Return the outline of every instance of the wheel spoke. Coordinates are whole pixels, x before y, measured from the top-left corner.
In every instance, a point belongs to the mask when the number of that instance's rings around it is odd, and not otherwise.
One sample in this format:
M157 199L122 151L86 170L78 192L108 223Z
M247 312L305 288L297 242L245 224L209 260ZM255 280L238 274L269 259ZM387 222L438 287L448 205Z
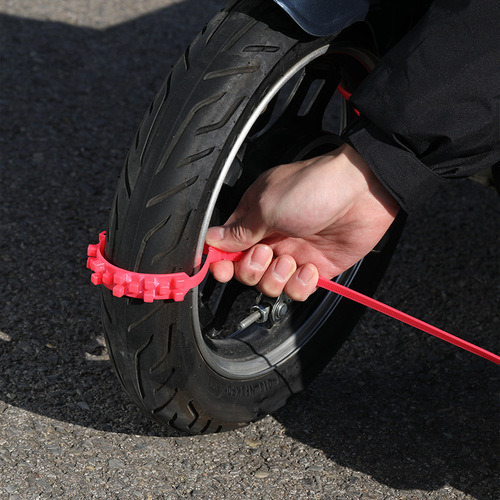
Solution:
M304 126L304 122L307 122L307 127L310 131L311 127L317 130L321 129L322 120L324 112L340 80L340 76L336 66L325 62L321 62L306 68L298 83L288 98L286 106L278 122L287 123L299 122L300 126Z

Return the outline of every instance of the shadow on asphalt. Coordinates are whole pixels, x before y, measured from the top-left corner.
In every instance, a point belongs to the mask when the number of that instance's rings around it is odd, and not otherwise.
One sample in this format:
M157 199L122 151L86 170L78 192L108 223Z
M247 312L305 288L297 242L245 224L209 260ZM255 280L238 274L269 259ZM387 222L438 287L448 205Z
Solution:
M122 393L110 364L102 358L99 291L89 283L89 271L85 269L87 244L97 242L99 232L105 229L116 183L128 148L143 115L167 73L202 26L192 14L198 2L193 0L183 2L123 24L101 30L0 15L2 138L2 209L1 256L6 278L1 290L2 310L0 346L0 399L36 413L84 426L135 434L147 433L173 435L146 420ZM214 0L206 3L208 19L223 3Z
M196 0L190 0L104 31L5 16L0 18L3 68L0 85L2 96L2 214L1 259L6 279L1 291L2 311L0 342L0 413L3 401L34 413L77 425L113 432L167 436L178 435L146 420L122 392L109 363L101 358L98 291L90 285L85 265L86 246L97 241L98 232L105 228L114 188L128 146L143 114L168 71L201 27L189 13L198 6ZM432 490L449 484L480 499L485 491L495 491L498 443L498 403L493 398L498 386L498 371L486 362L435 344L370 313L354 337L306 393L298 396L276 415L291 437L319 449L337 463L371 475L378 481L395 488ZM447 283L452 288L460 279L475 292L472 301L483 300L485 280L477 268L495 258L490 246L480 246L482 228L474 228L476 214L472 205L467 207L470 219L460 259L474 254L474 272L457 273L457 265L441 258L436 248L454 252L448 233L439 231L443 221L424 214L424 222L414 222L415 238L406 238L381 292L390 304L403 306L422 290L431 289L414 314L440 310L435 322L462 332L467 316L465 301L458 312L452 302L459 296L445 297L446 308L434 303L441 293L435 283ZM465 324L469 327L480 325L483 318L490 318L489 333L498 330L498 310L489 302L483 317ZM454 195L459 201L466 188L460 186ZM427 243L422 243L427 233L435 236ZM484 195L474 187L477 200ZM488 338L488 330L483 332L483 345ZM397 276L409 269L407 277ZM416 247L421 257L413 257ZM403 293L392 293L393 286ZM409 343L400 339L407 334Z
M326 369L307 391L297 396L274 416L286 427L288 435L319 449L337 463L365 472L379 482L401 490L416 489L432 491L450 485L479 499L497 498L500 489L499 466L499 366L374 312L367 312L355 331ZM438 194L418 216L410 217L390 267L377 293L377 298L451 332L496 353L500 352L498 301L499 272L498 243L498 222L500 218L500 199L494 191L467 181L451 185Z

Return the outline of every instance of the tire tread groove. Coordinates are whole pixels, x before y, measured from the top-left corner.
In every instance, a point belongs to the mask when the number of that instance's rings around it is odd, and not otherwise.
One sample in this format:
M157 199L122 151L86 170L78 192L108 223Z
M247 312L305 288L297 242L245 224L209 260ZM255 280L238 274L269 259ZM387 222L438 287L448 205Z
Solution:
M205 107L217 102L225 96L227 92L224 91L201 100L194 105L188 113L186 117L183 121L174 137L173 137L156 170L155 175L159 174L164 168L171 153L177 144L184 132L191 122L196 113Z
M137 272L141 265L146 246L151 237L159 231L165 226L166 226L171 218L171 215L169 215L161 221L147 232L142 241L139 249L137 255L133 271Z
M229 109L223 117L217 122L211 125L205 126L198 129L195 133L195 135L202 135L209 132L217 130L223 127L228 123L230 119L246 98L246 96L241 96Z

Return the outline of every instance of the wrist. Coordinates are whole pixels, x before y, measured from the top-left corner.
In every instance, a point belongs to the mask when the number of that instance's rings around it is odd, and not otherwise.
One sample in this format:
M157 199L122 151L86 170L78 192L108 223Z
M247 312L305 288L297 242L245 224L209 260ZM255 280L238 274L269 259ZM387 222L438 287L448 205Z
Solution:
M341 151L338 152L343 155L345 159L351 167L357 170L358 174L363 177L363 182L359 181L366 194L372 196L382 204L387 211L395 217L400 209L400 206L396 200L378 178L360 154L349 144L346 144L341 147Z

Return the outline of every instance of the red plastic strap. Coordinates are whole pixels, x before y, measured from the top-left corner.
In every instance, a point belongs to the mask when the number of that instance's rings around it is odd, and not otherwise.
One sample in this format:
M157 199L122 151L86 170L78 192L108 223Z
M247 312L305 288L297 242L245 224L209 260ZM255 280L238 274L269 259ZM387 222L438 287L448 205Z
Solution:
M142 299L146 302L152 302L156 300L167 300L182 301L188 291L200 284L207 275L210 264L222 260L238 261L242 256L244 252L225 252L205 245L206 259L200 271L190 278L186 273L158 274L150 274L127 271L114 266L104 258L105 232L99 234L99 244L88 246L88 256L87 267L94 271L90 279L94 285L103 285L112 290L113 294L118 297L125 296ZM495 363L500 365L500 356L457 337L427 323L365 295L332 281L320 277L317 286L338 294L391 317Z
M330 281L324 278L320 277L318 281L318 286L343 296L400 321L461 348L484 358L497 364L500 364L500 356L493 353L455 336L410 315L346 287L335 282Z
M93 271L91 280L94 285L103 285L112 291L114 296L119 297L124 296L141 299L148 303L157 300L167 300L182 301L188 291L200 284L207 274L211 263L221 260L228 260L235 261L242 257L242 252L230 253L221 251L212 247L206 247L205 252L207 256L203 266L199 272L191 277L184 272L168 274L151 274L128 271L119 268L111 264L104 257L105 231L99 235L99 243L95 245L89 245L87 267Z
M339 85L338 84L337 89L338 91L342 97L348 101L349 101L352 94L353 93L351 93ZM360 117L360 112L355 108L353 108L358 117L359 115Z

